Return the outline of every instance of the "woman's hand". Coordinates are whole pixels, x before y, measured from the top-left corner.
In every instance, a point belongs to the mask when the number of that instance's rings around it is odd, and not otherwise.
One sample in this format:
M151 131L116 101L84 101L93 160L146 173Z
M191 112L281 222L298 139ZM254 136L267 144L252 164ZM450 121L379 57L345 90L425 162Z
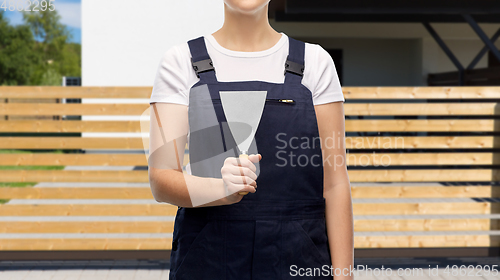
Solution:
M226 191L228 204L233 204L241 201L244 195L239 194L239 192L246 192L255 193L257 188L256 181L257 177L256 173L256 168L254 164L261 160L262 156L259 154L252 154L245 158L227 157L221 170L222 179L224 183L224 187Z

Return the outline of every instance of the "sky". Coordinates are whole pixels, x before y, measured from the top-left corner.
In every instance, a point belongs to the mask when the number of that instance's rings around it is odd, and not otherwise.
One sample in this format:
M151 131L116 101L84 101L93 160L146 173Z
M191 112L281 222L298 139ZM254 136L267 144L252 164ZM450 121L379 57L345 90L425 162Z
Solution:
M53 3L57 12L61 17L61 22L67 26L69 30L73 37L71 40L72 42L81 43L81 0L54 0ZM8 8L4 15L8 18L10 23L14 25L22 23L22 16L21 12L15 11L11 11L10 12ZM21 3L24 1L14 1ZM4 1L0 1L0 3Z

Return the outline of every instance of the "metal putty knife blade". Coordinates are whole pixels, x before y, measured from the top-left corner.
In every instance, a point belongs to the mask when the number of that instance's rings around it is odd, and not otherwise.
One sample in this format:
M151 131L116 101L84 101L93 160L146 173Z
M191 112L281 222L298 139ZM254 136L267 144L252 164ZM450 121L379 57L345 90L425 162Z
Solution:
M253 140L262 115L267 94L267 91L219 91L222 105L230 131L240 151L248 151L249 148ZM246 128L240 124L242 123L250 126L252 130L249 136Z

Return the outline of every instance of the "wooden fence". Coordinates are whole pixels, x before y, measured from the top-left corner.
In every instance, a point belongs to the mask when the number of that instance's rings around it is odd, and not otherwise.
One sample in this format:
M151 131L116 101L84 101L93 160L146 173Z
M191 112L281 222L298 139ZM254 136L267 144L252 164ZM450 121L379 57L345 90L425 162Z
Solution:
M344 87L349 176L352 183L353 206L355 217L355 249L392 248L494 248L500 246L500 237L497 233L499 221L498 171L500 142L498 138L500 87L376 87L354 88ZM139 120L123 120L1 119L0 124L0 149L30 150L30 153L0 153L0 166L22 166L17 169L0 169L0 182L53 182L49 187L0 187L0 199L12 199L9 203L0 205L0 252L30 251L149 250L169 250L176 206L155 203L148 185L148 174L146 169L120 170L124 166L147 166L145 154L129 152L143 150L142 137L73 137L64 133L117 132L141 132ZM0 98L35 99L89 98L95 100L112 98L138 99L137 103L84 103L80 104L48 103L0 103L0 115L17 116L91 115L110 116L138 116L148 109L151 87L0 87ZM79 170L75 168L59 170L22 169L26 166L55 166L101 166L107 169ZM49 150L102 150L104 153L50 153ZM55 133L54 135L35 137L32 133ZM98 186L85 186L90 182L102 183Z

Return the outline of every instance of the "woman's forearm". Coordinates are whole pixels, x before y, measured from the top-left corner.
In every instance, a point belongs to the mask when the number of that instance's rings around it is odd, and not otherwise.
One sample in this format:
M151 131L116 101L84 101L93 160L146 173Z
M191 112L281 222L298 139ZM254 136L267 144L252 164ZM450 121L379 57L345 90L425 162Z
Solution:
M342 275L335 275L335 279L354 279L353 275L349 274L354 265L354 254L353 249L354 245L353 234L353 214L350 186L349 182L344 183L327 188L328 189L324 194L326 202L326 220L327 230L332 261L332 267L341 269L336 271L338 274L341 270Z
M149 167L149 176L151 188L154 198L159 202L169 203L177 206L186 207L212 206L228 204L227 196L222 179L214 178L206 178L185 174L178 170L168 169L161 169Z
M213 206L218 205L228 204L227 197L222 179L206 178L189 175L182 172L182 161L186 145L188 130L188 107L184 105L165 103L152 103L150 110L150 132L148 166L150 187L155 200L183 207Z

